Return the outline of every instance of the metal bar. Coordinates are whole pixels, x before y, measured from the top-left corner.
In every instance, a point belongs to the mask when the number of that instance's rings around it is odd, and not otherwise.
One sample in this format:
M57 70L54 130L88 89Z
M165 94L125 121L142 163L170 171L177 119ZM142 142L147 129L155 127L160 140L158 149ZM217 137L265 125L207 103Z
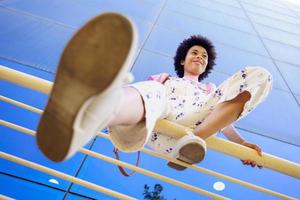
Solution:
M212 149L231 156L241 159L250 159L256 161L256 163L270 169L293 177L300 178L300 165L285 159L281 158L265 153L260 157L255 150L246 147L214 136L211 136L206 140L208 147ZM50 92L52 87L52 83L44 80L0 65L0 78L4 79L9 81L41 92L48 93ZM186 134L186 131L190 129L181 125L165 120L160 120L156 123L155 130L164 134L174 137L181 137Z

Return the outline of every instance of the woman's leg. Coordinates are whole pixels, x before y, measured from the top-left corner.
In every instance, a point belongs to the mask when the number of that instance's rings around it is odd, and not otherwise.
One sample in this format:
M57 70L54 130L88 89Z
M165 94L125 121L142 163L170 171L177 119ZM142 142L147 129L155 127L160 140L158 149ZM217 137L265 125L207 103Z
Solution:
M142 98L142 97L138 91L132 87L125 87L123 88L122 89L123 95L120 101L120 103L119 108L116 115L112 118L108 124L108 127L110 127L118 125L129 125L136 124L141 121L144 120L145 115L145 111L144 104Z
M150 137L153 129L157 120L164 117L168 112L166 95L165 86L158 82L154 81L144 81L132 84L127 87L122 89L124 93L119 105L112 120L108 124L110 137L112 142L119 150L127 152L131 152L139 150L144 146L146 142Z
M212 135L218 131L234 122L239 116L243 110L245 103L249 100L251 96L249 92L248 91L244 91L231 100L223 102L217 105L214 109L205 119L202 123L195 128L194 132L195 134L203 139L205 139Z
M222 83L214 93L206 106L209 111L210 108L214 109L206 116L205 115L203 122L195 128L194 133L200 137L205 139L234 122L240 118L245 116L258 106L268 95L272 87L272 76L266 69L259 67L245 67L233 75ZM244 106L248 100L247 107Z

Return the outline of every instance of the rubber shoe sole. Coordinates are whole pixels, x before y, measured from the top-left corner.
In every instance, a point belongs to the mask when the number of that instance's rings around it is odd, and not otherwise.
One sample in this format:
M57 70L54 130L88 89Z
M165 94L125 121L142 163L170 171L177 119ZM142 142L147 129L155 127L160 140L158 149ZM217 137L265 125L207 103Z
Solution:
M73 152L69 153L73 135L73 124L77 113L81 106L90 96L101 93L109 87L120 71L126 59L132 44L134 34L133 33L132 24L124 17L114 13L107 13L94 18L84 25L71 39L65 48L60 60L54 84L49 98L48 103L42 116L37 131L37 143L42 152L51 160L58 162L72 156Z
M179 151L179 156L177 159L188 164L195 164L200 162L204 159L205 155L205 149L200 145L196 143L191 143L184 145ZM168 162L168 166L174 169L181 171L185 169L186 169L186 167L172 162Z

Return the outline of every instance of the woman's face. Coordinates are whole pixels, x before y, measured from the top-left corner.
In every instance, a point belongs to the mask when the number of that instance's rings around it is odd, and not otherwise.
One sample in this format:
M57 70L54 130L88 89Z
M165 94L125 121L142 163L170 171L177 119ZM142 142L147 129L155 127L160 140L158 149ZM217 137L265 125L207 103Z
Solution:
M196 45L194 46L193 46L189 49L185 58L185 60L183 60L182 59L181 64L184 65L184 75L188 75L186 74L198 76L204 72L208 63L208 56L207 51L203 47Z

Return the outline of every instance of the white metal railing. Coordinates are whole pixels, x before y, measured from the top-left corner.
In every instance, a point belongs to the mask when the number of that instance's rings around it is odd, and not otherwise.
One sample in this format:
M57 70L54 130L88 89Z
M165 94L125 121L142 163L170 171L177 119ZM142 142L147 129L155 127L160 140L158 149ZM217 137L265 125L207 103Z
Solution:
M110 163L112 163L119 166L125 167L129 169L148 176L159 179L161 180L181 187L215 199L229 199L227 198L207 191L188 184L167 177L133 165L129 164L125 162L114 159L98 153L88 150L84 148L80 148L80 152L98 159L100 159ZM24 162L23 163L24 159L19 159L17 163L22 164L24 163L24 165L59 177L66 180L72 181L72 180L61 173L56 172L50 173L51 169L44 167L36 166L32 163L28 164L28 162ZM5 126L19 131L25 133L35 136L35 132L34 131L8 122L3 120L0 120L0 125L4 125ZM79 180L74 180L77 182L75 182L91 189L92 189L96 188L92 185L87 184L83 185ZM109 195L116 195L118 194L108 193L100 188L96 191L102 192ZM0 152L0 153L0 157L6 158L10 157L5 154L6 153ZM8 160L14 161L18 160L16 159L10 159ZM17 157L13 156L11 157L15 158Z
M220 138L215 137L211 137L206 140L209 148L242 159L251 159L256 161L260 165L297 178L300 178L300 168L299 164L265 153L260 158L254 150ZM51 91L52 83L43 79L39 78L20 72L11 69L0 65L0 78L12 82L47 94ZM209 192L164 176L130 165L114 159L105 157L94 152L91 152L85 149L81 149L81 152L115 164L120 165L146 175L151 176L196 192L218 199L225 199L227 198ZM209 170L181 162L177 160L147 149L143 149L142 151L161 158L177 163L204 173L228 180L235 183L275 196L285 199L293 199L295 198L252 184ZM188 128L166 120L159 120L154 128L161 133L175 137L181 137L187 132ZM42 110L33 107L6 97L0 95L0 100L4 101L37 113L42 114ZM0 124L29 134L34 135L34 132L28 129L10 123L2 120L0 120ZM107 134L100 134L100 136L108 139Z

